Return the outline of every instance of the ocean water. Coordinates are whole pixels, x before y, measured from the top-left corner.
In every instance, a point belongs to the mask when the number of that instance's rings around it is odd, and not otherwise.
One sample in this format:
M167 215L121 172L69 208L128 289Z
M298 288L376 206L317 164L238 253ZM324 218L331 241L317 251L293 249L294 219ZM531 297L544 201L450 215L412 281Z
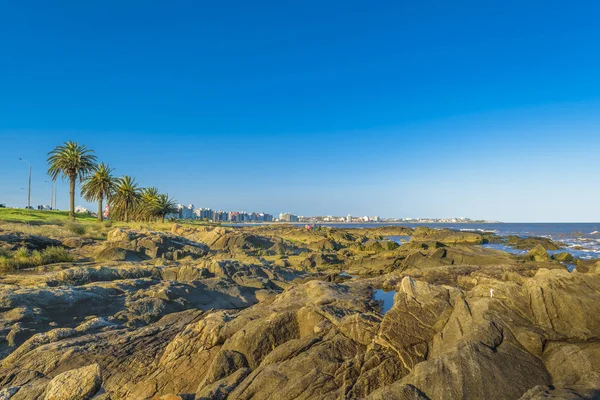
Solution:
M412 228L425 226L440 229L447 228L457 230L491 232L501 236L514 235L524 237L531 236L546 237L564 244L565 248L559 251L567 251L575 257L583 259L600 258L600 223L418 223L349 223L334 224L318 224L324 226L342 228L373 228L385 226L404 226ZM514 253L519 254L519 250L506 246L495 244L491 244L487 246ZM407 236L388 237L400 243L411 238ZM230 224L234 226L241 226L253 224Z
M435 223L425 224L406 224L399 223L395 224L349 224L327 225L343 228L364 228L389 225L415 227L424 226L441 229L446 228L467 231L491 232L501 236L508 236L513 235L523 237L534 236L545 237L564 244L565 248L558 251L549 251L550 255L564 250L570 253L575 257L583 259L600 258L600 223L499 223L467 224ZM498 244L489 244L485 246L517 254L524 254L522 250L514 249L509 246ZM396 237L404 239L406 237Z

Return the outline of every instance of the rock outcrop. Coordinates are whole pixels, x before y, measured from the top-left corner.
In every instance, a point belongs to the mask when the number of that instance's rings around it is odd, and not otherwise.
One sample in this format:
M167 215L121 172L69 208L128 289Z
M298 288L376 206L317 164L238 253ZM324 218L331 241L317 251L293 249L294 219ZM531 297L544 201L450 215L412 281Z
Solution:
M106 244L99 251L97 255L99 259L105 260L124 261L137 261L161 258L166 260L197 259L202 257L208 254L209 249L205 244L191 241L183 237L163 232L126 230L118 228L108 233Z
M292 227L258 227L239 232L232 228L175 226L172 233L113 230L102 251L121 250L144 261L88 263L48 271L0 277L0 399L194 399L425 399L472 398L498 399L596 398L600 397L600 280L596 261L577 261L577 269L570 274L555 254L553 261L539 242L528 255L518 256L478 246L487 236L474 232L415 230L410 244L389 247L379 233L336 229L311 230ZM376 289L392 291L393 300L382 309L382 302L374 299ZM341 275L341 270L359 270L360 276Z
M97 364L93 364L86 367L82 367L77 369L64 372L58 375L51 380L48 385L45 392L44 400L87 400L92 398L100 389L102 382L102 378L100 368Z

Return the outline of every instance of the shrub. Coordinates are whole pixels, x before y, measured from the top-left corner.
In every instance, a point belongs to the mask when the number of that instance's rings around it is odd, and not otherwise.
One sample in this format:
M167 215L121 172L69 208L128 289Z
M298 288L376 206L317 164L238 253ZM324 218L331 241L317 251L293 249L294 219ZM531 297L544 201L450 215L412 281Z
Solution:
M109 228L111 228L113 224L114 223L110 220L105 220L103 223L104 227Z
M393 241L387 241L386 246L388 251L389 250L394 250L400 246L395 242Z
M12 257L17 259L21 259L29 257L30 254L29 251L26 247L21 247L14 253Z
M62 262L68 262L73 261L73 257L65 248L54 246L50 246L43 250L41 254L41 264L38 265L43 265Z
M67 250L61 247L52 246L40 251L29 252L25 247L21 248L11 255L5 252L0 256L0 271L14 271L24 268L62 262L68 262L73 261L73 258Z
M65 224L65 227L72 233L80 236L86 234L86 227L75 222L69 222Z

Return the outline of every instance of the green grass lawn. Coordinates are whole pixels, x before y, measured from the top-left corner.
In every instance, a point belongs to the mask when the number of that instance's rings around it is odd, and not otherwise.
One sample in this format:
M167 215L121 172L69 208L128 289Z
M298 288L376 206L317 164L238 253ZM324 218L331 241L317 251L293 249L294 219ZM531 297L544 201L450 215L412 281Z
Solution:
M98 229L107 230L111 227L116 227L138 229L144 228L162 231L169 231L174 223L168 221L162 222L136 222L106 221L102 224L98 223L97 218L86 213L81 213L77 214L75 223L71 222L68 211L43 211L22 209L4 208L0 208L0 227L4 224L20 224L28 226L35 230L36 227L39 228L56 226L61 227L73 227L73 225L81 226L89 231ZM182 225L201 226L218 226L219 224L209 222L189 220L176 222ZM43 234L43 232L32 232L32 234Z
M43 211L22 209L4 208L0 208L0 221L20 223L56 223L67 222L69 219L69 211ZM86 213L77 214L77 219L79 222L90 221L95 221L96 217L91 216Z

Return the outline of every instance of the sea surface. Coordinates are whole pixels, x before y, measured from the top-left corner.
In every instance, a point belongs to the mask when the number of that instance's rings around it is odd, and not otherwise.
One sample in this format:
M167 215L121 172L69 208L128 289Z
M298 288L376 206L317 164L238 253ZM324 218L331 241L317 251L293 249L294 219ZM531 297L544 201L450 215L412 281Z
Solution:
M446 228L457 230L485 232L492 232L499 236L512 236L529 237L533 236L549 238L557 242L563 243L565 248L557 251L549 251L550 255L563 251L567 251L577 258L585 259L600 258L600 223L507 223L465 224L439 224L396 224L413 228L419 226L426 226L439 229ZM517 254L522 254L527 252L501 244L487 244L483 246ZM355 227L365 227L365 224L359 225ZM398 237L404 239L406 237Z
M600 258L600 223L339 223L323 224L317 225L341 228L373 228L385 226L404 226L412 228L424 226L441 229L445 228L468 231L492 232L500 236L507 236L514 235L522 237L534 236L545 237L564 244L565 248L560 251L567 251L575 257L583 259ZM484 246L518 254L523 251L500 244L489 244ZM411 238L407 236L389 237L399 242L407 241ZM230 224L238 226L245 226L253 224Z
M549 238L557 242L563 243L565 248L558 251L549 251L550 254L567 251L575 257L583 259L600 258L600 223L491 223L487 224L424 224L434 228L445 228L468 231L491 232L499 236L508 236L513 235L523 237L528 237L533 236ZM489 247L517 254L521 254L522 250L514 249L509 246L501 244L486 244L485 247ZM410 227L420 226L423 224L405 224Z

